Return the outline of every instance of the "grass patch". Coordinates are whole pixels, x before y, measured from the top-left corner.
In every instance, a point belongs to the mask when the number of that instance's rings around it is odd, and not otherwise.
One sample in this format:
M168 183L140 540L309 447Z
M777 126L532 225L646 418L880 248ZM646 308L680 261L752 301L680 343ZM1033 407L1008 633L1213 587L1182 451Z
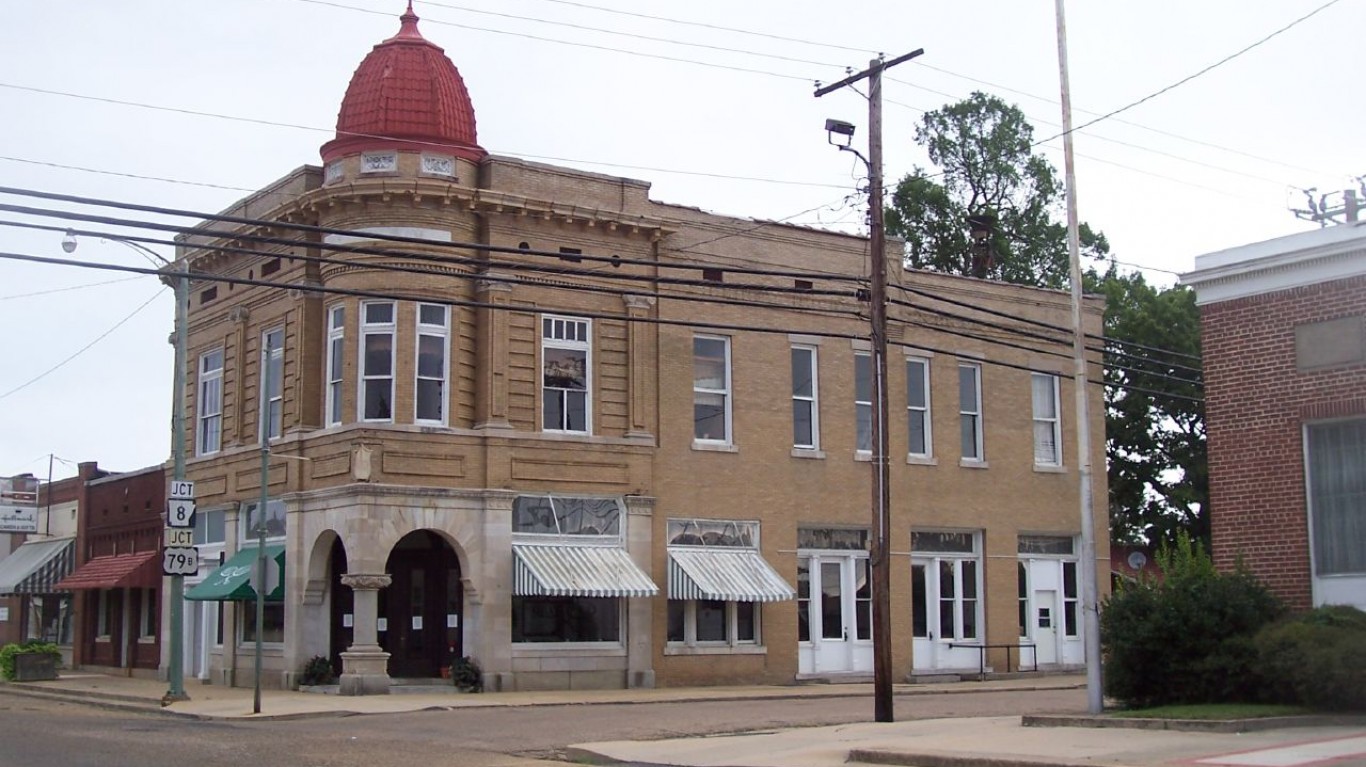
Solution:
M1203 704L1171 705L1140 709L1117 711L1113 714L1118 717L1187 720L1230 720L1307 715L1315 712L1305 707L1280 704L1254 704L1227 703L1223 704Z

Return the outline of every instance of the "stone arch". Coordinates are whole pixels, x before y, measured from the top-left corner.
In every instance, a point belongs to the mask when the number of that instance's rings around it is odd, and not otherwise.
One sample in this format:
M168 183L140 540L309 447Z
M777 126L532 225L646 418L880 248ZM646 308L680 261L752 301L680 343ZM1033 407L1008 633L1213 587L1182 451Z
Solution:
M339 541L344 551L346 547L344 538L335 530L328 528L321 531L315 538L309 550L305 566L304 585L301 601L306 605L321 605L327 592L333 548Z

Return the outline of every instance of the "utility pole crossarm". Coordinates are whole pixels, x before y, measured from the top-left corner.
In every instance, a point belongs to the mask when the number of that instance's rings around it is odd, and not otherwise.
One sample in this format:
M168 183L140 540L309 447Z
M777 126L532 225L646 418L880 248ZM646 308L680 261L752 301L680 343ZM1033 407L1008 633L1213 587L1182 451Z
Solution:
M838 82L818 88L815 92L815 97L820 97L870 76L875 69L885 70L924 54L925 49L921 48L886 62L878 60L876 66L849 76Z

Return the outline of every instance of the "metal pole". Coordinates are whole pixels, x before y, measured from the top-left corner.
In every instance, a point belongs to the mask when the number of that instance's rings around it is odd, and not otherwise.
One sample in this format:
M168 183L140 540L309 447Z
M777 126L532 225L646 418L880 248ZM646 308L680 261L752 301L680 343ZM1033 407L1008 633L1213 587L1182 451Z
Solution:
M189 290L188 262L181 265L175 285L175 334L173 412L173 480L180 481L185 480L186 426L186 411L187 318ZM184 576L172 575L170 582L169 605L170 609L168 683L167 702L190 700L184 689L183 674L183 648Z
M1086 353L1083 320L1083 290L1080 260L1078 220L1069 82L1067 59L1064 0L1055 0L1064 146L1066 200L1068 223L1068 242L1071 278L1071 316L1073 327L1074 387L1075 392L1078 457L1079 503L1081 522L1081 556L1080 579L1087 680L1088 712L1099 715L1103 709L1095 533L1092 511L1093 497Z
M268 503L270 415L269 410L270 388L270 359L271 351L263 337L261 361L262 369L262 388L258 398L261 417L260 437L261 441L260 482L260 493L257 509L257 549L255 601L255 641L253 713L259 714L261 710L261 680L263 672L263 633L266 579L266 559L265 548L267 507Z

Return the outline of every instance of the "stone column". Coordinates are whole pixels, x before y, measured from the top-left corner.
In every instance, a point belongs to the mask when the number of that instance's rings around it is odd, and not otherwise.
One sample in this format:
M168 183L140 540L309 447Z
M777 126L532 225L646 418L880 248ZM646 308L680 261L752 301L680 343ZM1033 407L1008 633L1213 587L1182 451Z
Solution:
M510 429L507 364L509 353L509 322L507 309L513 287L507 282L480 279L476 285L478 300L501 308L481 308L477 310L476 404L475 429Z
M655 600L650 598L627 599L627 687L632 688L653 688L655 684L655 674L653 670L652 613ZM647 574L653 572L653 546L652 542L654 497L628 495L624 499L627 512L627 550L632 560Z
M378 643L377 621L378 617L378 590L391 584L391 576L382 573L378 574L347 573L341 577L341 583L353 589L354 604L353 643L342 655L343 671L340 680L340 694L345 695L365 695L388 694L390 690L390 679L387 672L388 653L382 650Z
M623 297L628 319L628 387L629 421L626 437L652 438L655 388L652 379L655 369L651 341L656 332L655 326L649 323L630 321L640 318L648 318L656 300L650 296L628 295Z

